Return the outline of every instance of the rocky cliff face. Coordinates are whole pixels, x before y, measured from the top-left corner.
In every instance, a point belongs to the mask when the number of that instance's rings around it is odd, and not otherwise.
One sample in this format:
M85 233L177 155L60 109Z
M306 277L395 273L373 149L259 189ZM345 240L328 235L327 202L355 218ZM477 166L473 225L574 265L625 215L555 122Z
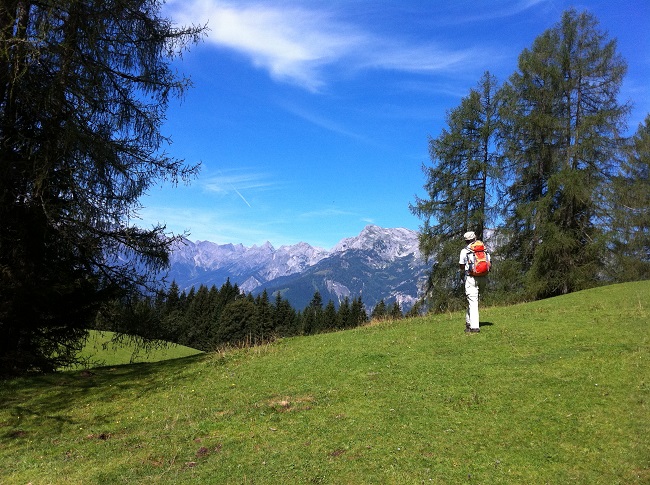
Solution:
M358 236L344 239L330 250L314 247L306 243L301 243L276 249L268 242L264 245L247 248L240 244L220 245L205 241L193 243L187 240L172 253L169 280L175 280L181 289L202 284L221 286L228 278L246 292L261 293L265 288L270 295L279 291L297 309L303 309L310 301L315 291L319 291L325 304L331 298L336 305L346 297L352 299L360 296L369 311L382 299L388 304L397 300L405 311L416 301L423 280L426 276L426 268L419 252L417 232L401 228L389 229L369 225Z

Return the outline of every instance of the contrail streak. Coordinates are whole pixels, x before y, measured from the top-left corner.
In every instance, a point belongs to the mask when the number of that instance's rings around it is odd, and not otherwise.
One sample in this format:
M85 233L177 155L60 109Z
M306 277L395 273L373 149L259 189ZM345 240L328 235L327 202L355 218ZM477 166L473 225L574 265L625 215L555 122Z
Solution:
M233 189L239 196L249 207L249 208L253 208L252 207L250 204L238 190L231 184L231 186Z
M226 178L220 169L219 173L222 177L224 181L228 183L231 187L237 194L249 207L249 208L253 208L252 207L251 205L241 193L227 177Z

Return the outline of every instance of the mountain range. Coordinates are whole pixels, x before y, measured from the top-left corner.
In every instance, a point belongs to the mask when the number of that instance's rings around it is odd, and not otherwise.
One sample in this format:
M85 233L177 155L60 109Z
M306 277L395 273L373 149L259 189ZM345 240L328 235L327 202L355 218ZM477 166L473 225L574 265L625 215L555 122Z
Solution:
M247 293L259 294L266 290L271 299L279 292L296 309L301 310L308 305L317 290L321 294L324 305L331 299L337 307L347 297L351 300L360 296L369 312L381 299L388 305L398 302L403 311L408 311L417 300L426 277L428 267L424 262L418 247L418 232L403 228L388 229L373 225L364 228L358 236L343 239L330 250L314 247L304 242L275 248L268 242L260 246L245 247L241 244L218 244L206 241L191 242L185 239L171 254L168 281L175 280L179 287L184 290L202 285L219 287L228 280Z

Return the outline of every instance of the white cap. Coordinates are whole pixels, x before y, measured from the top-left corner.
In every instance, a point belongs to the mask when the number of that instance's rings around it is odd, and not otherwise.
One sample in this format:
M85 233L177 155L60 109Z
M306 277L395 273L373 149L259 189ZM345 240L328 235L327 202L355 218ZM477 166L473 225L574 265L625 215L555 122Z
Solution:
M476 239L476 236L474 232L472 231L468 231L470 232L466 232L463 237L464 237L465 240L468 241Z

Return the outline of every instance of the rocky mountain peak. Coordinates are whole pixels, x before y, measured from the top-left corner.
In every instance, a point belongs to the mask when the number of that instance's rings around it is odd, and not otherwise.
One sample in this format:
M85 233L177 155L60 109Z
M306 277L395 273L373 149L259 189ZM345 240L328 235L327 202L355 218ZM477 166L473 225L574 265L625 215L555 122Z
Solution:
M332 253L340 252L350 250L358 250L375 251L380 257L392 260L412 254L419 253L418 246L418 237L416 232L405 228L394 228L388 229L373 225L367 225L358 236L344 239L337 244L332 250Z
M299 309L303 308L304 300L308 302L316 288L337 303L343 298L363 294L367 304L373 306L379 299L394 300L404 303L414 302L417 297L417 281L422 278L423 265L418 247L418 234L414 231L402 228L387 229L374 225L367 225L358 236L343 239L330 251L301 242L294 245L284 245L275 250L270 242L248 248L240 244L218 244L207 241L192 242L185 239L172 253L170 259L171 267L167 280L175 280L181 289L202 285L219 287L228 279L245 291L255 293L267 289L294 296L292 303Z

